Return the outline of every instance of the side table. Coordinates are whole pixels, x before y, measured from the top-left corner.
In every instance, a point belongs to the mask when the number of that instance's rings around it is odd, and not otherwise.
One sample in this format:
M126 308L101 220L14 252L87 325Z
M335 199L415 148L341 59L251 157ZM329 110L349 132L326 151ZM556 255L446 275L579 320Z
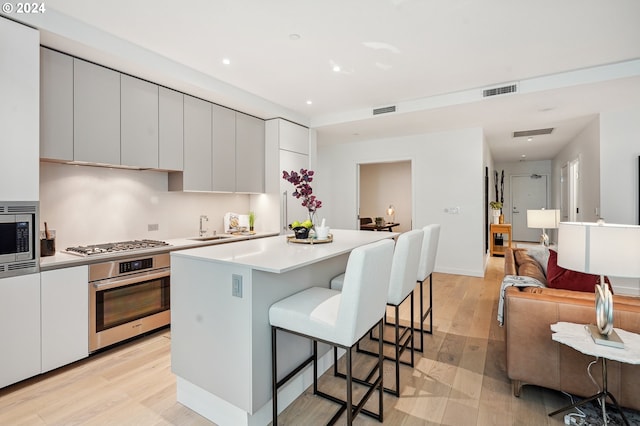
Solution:
M494 238L495 234L507 234L508 238L508 247L512 247L512 224L490 224L490 232L489 236L490 242L490 256L494 256L495 254L504 255L504 246L499 246L495 245L495 240Z
M619 329L615 329L623 341L625 346L621 349L596 344L591 337L586 325L566 322L560 322L551 325L552 335L553 340L570 347L584 354L594 356L602 360L602 391L583 400L550 413L549 417L577 407L599 398L601 403L604 425L608 424L606 412L606 400L609 396L627 426L629 423L615 398L607 388L607 359L632 364L640 364L640 335Z

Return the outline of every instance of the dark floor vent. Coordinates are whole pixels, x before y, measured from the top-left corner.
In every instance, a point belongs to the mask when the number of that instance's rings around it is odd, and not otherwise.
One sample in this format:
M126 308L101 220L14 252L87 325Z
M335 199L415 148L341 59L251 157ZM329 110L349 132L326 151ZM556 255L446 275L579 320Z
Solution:
M512 93L516 93L518 88L516 84L513 84L504 86L485 89L483 91L483 97L489 97L507 94Z
M522 131L514 131L513 133L513 137L527 137L551 134L554 129L555 128L545 128L541 129L537 129Z
M384 107L373 109L373 115L377 115L382 114L394 112L396 111L396 106L386 106L388 107Z

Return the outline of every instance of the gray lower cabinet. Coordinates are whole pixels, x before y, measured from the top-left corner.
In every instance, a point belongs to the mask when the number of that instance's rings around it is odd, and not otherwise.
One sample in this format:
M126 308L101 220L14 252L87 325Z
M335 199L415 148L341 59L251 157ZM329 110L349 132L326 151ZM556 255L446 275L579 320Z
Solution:
M236 158L237 154L236 143L236 111L217 105L212 105L213 117L212 156L212 190L222 192L232 192L236 191Z
M189 191L212 191L212 170L211 166L212 156L212 104L197 98L185 95L184 100L184 173L170 175L169 189L175 189ZM179 177L182 182L172 182L173 177Z
M75 267L41 272L41 303L42 341L41 345L42 357L42 372L46 372L88 356L88 329L89 307L88 266L84 265Z
M73 57L45 48L40 48L40 158L58 161L70 161L74 160L73 145L73 100L74 87L73 70Z
M74 59L74 161L82 161L118 165L120 164L120 73L79 59Z
M121 95L120 118L121 124L120 147L121 151L120 164L126 166L158 169L158 137L159 119L158 112L159 104L158 85L123 74L121 74Z
M261 193L265 192L265 121L239 112L236 115L236 142L235 146L236 154L236 192L257 193Z
M184 133L184 97L182 93L169 89L163 87L159 87L159 108L158 112L159 120L159 139L158 143L159 155L159 169L166 170L183 171L183 149L184 145L183 141Z
M0 279L0 341L2 345L0 360L0 388L39 374L41 370L40 303L40 274L32 274Z

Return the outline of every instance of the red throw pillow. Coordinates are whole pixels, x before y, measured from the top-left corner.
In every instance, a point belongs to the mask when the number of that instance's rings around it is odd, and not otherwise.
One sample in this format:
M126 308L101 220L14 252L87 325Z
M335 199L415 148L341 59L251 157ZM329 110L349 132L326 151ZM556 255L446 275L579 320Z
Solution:
M557 254L554 250L550 250L547 271L547 281L548 287L570 290L588 292L595 292L595 285L600 283L600 276L566 269L557 264ZM614 293L609 280L606 276L605 281L609 286L612 293Z

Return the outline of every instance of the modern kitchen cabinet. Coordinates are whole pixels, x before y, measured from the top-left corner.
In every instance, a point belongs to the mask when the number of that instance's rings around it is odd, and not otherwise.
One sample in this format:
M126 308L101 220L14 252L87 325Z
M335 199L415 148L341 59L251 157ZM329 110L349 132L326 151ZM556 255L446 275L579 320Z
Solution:
M236 142L236 111L214 104L212 108L213 129L212 142L212 191L231 192L236 191L236 172L237 168L236 159L240 152L237 151Z
M40 48L40 158L57 161L72 161L74 156L73 147L74 140L73 131L73 88L74 84L73 77L73 57L47 48Z
M184 99L184 169L182 173L172 173L169 177L169 189L187 191L212 191L212 185L212 107L211 103L185 94Z
M0 127L1 131L0 150L0 201L39 200L39 46L40 36L38 31L10 20L0 17Z
M261 193L265 192L265 121L239 112L236 115L236 132L235 147L236 155L235 176L236 184L235 191L249 193Z
M88 280L88 265L73 267L42 272L40 279L41 303L41 338L42 372L46 372L81 359L88 356L88 327L89 305Z
M158 156L159 138L158 134L159 124L159 98L158 85L121 73L121 91L120 120L121 124L120 147L121 151L120 164L126 166L158 169Z
M40 274L36 273L0 279L0 341L2 345L0 360L0 388L36 375L41 372L41 347L40 326L41 322L40 309Z
M121 95L120 86L120 73L79 59L74 59L74 161L120 165L120 127L121 123L120 108Z
M159 103L158 114L159 118L158 165L159 169L166 170L183 171L183 149L184 145L183 141L184 133L184 94L170 89L159 87Z
M308 155L309 153L309 129L291 122L284 120L279 120L278 130L279 132L279 145L281 149Z

